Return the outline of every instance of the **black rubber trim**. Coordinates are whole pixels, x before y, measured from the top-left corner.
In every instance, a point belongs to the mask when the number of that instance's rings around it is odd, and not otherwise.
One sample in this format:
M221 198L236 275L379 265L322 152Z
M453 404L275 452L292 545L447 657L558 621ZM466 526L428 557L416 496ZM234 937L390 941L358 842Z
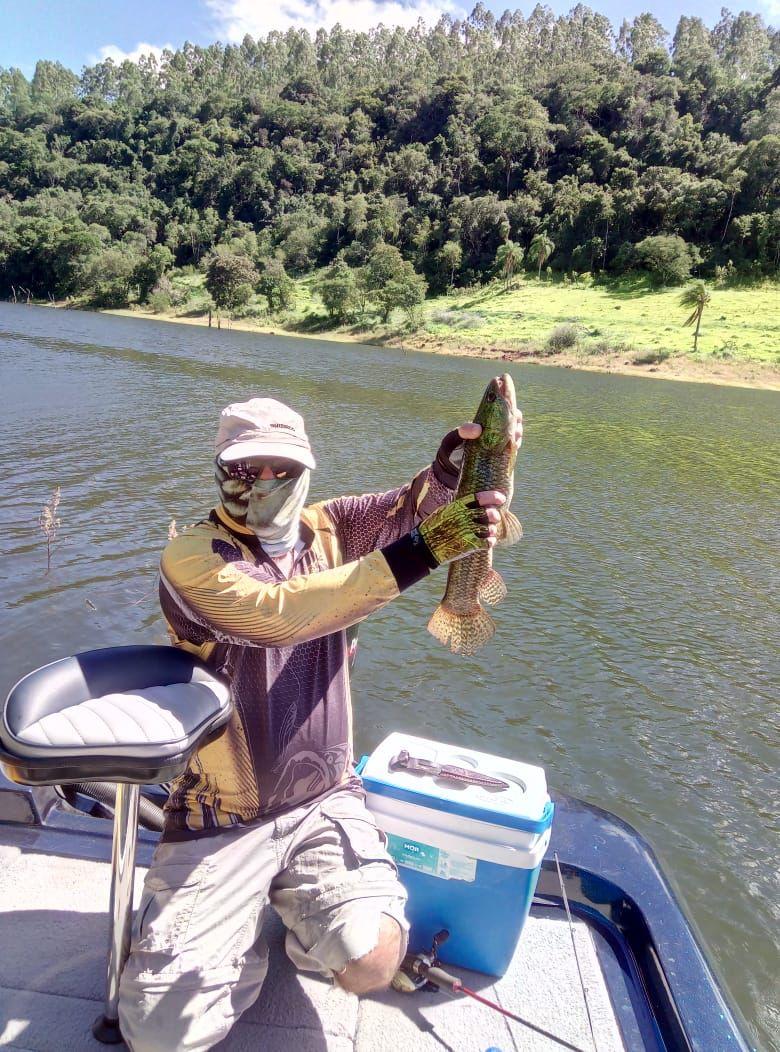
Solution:
M200 728L201 734L174 748L168 755L149 758L137 755L125 756L102 755L85 757L21 757L0 746L0 766L10 780L23 785L73 784L90 780L97 781L101 780L134 784L157 784L175 779L185 771L193 753L223 732L230 715L229 707L208 728Z
M542 865L534 902L560 908L563 898L558 878L556 854L572 915L598 929L621 960L620 973L630 986L632 1006L625 1006L625 998L611 989L618 1016L627 1011L642 1029L642 1048L654 1052L745 1052L755 1047L747 1041L748 1027L730 1001L706 957L693 923L689 920L651 848L634 828L613 814L579 799L552 791L555 810L551 841ZM649 1010L652 1018L643 1022Z
M122 1043L123 1039L122 1035L120 1031L118 1019L111 1019L105 1015L100 1015L94 1022L92 1028L93 1035L100 1043L114 1045Z
M402 592L425 577L438 565L430 550L416 528L410 533L380 550L384 556L394 576L400 592Z

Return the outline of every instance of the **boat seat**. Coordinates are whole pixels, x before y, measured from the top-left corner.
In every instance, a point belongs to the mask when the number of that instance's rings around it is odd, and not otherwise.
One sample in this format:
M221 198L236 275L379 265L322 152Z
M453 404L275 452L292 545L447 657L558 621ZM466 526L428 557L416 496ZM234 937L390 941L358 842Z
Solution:
M192 754L224 728L232 712L228 685L190 653L168 646L131 646L96 650L61 659L27 674L10 691L0 719L0 766L10 779L28 786L106 781L117 783L112 854L109 948L105 1010L92 1031L104 1043L119 1043L118 1010L119 978L129 951L133 880L140 785L169 781L183 773Z
M187 735L184 720L191 718L196 726L209 716L216 692L208 685L191 681L185 684L175 684L105 695L80 702L42 716L16 733L16 750L26 756L36 755L39 746L48 746L47 755L65 755L76 746L108 747L115 756L128 756L140 746L147 745L153 750L167 740L179 741Z

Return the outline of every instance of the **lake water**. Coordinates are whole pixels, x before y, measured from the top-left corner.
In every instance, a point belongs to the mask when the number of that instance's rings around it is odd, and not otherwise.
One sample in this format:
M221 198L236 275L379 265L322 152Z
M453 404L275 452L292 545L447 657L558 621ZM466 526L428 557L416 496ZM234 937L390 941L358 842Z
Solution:
M778 670L776 646L778 578L778 393L509 365L526 419L526 439L519 459L514 508L524 524L525 540L495 559L509 586L493 643L471 658L455 657L436 643L424 628L446 580L436 574L364 624L354 678L356 747L366 751L395 728L541 764L552 785L614 811L638 828L654 846L760 1045L780 1043L778 996ZM156 601L156 566L172 518L182 526L197 520L213 502L212 445L218 410L229 402L263 393L279 397L303 413L319 464L313 477L312 498L390 488L406 480L433 455L444 432L471 416L498 363L0 304L0 373L3 409L1 467L3 691L31 668L85 648L166 640ZM56 485L62 488L61 525L49 576L38 514Z

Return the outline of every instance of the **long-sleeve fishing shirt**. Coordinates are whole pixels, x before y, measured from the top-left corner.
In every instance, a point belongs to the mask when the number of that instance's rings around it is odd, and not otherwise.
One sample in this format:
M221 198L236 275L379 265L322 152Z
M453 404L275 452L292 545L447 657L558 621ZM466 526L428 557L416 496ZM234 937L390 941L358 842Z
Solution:
M226 731L195 754L186 772L175 781L166 809L166 838L173 839L205 835L231 826L277 815L344 785L353 778L351 705L345 630L384 605L430 570L408 534L418 522L451 498L457 479L437 462L405 486L386 493L334 499L305 508L301 517L301 538L288 579L264 553L253 533L232 520L220 504L207 518L168 543L160 565L160 600L172 643L196 654L230 681L234 710Z

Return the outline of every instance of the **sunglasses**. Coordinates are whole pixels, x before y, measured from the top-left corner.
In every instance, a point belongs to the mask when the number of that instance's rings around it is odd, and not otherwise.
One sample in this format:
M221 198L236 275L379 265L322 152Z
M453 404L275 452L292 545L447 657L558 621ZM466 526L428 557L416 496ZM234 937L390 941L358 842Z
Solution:
M244 482L251 485L258 479L266 467L270 468L274 478L279 479L295 478L300 476L306 468L300 462L279 458L269 458L261 461L247 462L239 461L226 463L219 461L221 467L230 478Z

